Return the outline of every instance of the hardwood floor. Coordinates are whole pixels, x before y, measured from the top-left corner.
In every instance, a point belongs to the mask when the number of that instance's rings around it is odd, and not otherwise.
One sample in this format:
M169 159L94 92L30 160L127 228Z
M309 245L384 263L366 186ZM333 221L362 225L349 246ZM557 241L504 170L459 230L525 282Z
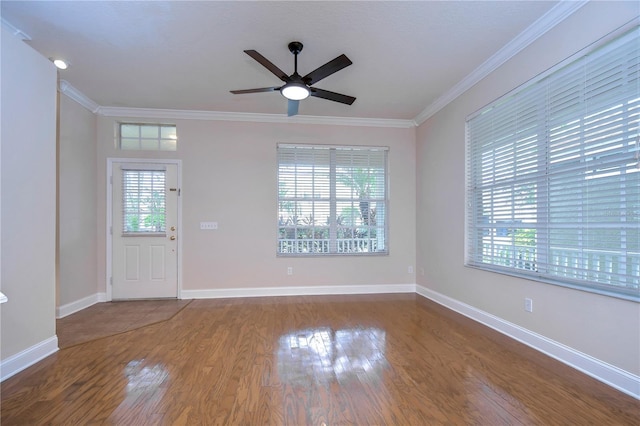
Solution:
M640 425L640 402L500 334L413 294L407 295L341 296L195 300L167 321L64 349L1 384L1 425L79 424L166 425L420 425L461 424Z
M129 331L155 323L168 320L191 302L191 300L177 300L148 300L124 301L95 304L81 311L60 319L56 320L56 331L59 349L67 348L93 340Z

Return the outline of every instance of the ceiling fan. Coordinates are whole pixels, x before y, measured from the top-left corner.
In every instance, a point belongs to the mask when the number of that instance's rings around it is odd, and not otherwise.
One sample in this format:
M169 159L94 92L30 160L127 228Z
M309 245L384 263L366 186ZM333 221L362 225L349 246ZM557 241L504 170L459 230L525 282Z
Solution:
M297 55L303 50L303 44L297 41L288 44L288 48L294 56L294 73L289 76L287 75L275 65L255 50L244 50L244 52L270 71L286 84L281 86L241 90L232 90L231 93L236 94L241 94L278 91L288 100L288 116L298 115L299 101L311 96L351 105L357 98L313 87L312 85L334 73L352 64L352 62L343 54L312 71L303 77L298 74L297 69Z

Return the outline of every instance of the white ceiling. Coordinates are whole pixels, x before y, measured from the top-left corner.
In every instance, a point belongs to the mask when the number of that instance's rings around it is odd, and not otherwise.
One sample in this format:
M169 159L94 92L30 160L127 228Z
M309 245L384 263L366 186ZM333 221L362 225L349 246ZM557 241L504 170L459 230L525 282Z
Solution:
M357 97L351 106L316 98L305 99L300 106L300 115L413 120L556 5L557 1L396 1L389 2L325 1L310 2L304 1L69 1L3 1L0 6L3 23L28 35L31 39L28 43L46 57L63 57L71 66L59 76L100 106L273 114L286 115L286 101L278 92L234 95L229 90L281 85L281 81L242 51L255 49L288 74L293 73L293 57L286 47L290 41L302 41L304 49L298 58L299 73L303 75L343 53L353 61L352 65L317 83L316 87Z

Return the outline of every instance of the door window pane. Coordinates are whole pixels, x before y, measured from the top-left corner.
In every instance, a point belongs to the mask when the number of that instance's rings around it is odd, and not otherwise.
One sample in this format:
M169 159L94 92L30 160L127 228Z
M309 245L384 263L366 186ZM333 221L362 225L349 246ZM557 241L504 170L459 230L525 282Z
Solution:
M137 170L123 170L122 186L123 208L123 234L132 233L162 233L166 232L165 221L165 198L166 194L165 179L165 171Z

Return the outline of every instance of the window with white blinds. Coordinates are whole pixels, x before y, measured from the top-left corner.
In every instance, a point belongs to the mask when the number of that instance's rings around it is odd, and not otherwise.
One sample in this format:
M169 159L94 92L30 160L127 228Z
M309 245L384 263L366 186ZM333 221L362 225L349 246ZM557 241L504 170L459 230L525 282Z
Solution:
M467 119L467 162L466 265L640 301L640 30L636 23L634 28L617 38L590 49L479 111Z
M388 254L387 231L388 209L387 184L387 147L343 147L320 145L280 145L278 148L278 238L277 253L283 255Z
M127 170L123 169L122 173L123 221L123 235L145 233L165 233L165 202L166 194L164 170Z

